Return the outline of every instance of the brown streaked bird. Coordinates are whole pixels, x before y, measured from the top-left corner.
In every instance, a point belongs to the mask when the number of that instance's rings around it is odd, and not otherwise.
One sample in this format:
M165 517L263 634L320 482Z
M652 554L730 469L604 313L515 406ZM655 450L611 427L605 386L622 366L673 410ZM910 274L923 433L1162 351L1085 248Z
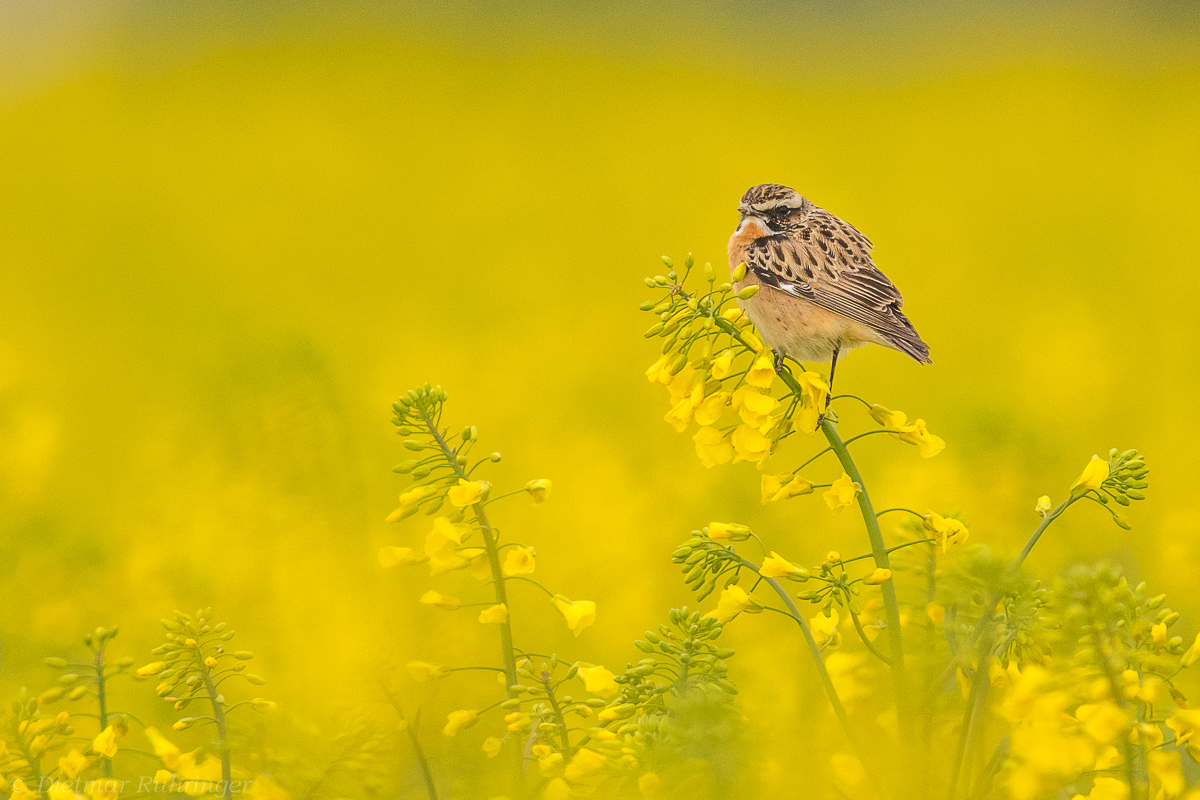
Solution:
M873 342L903 352L921 363L931 364L929 349L900 308L904 302L899 291L871 260L872 243L856 229L788 187L776 184L760 184L749 189L740 201L741 220L728 245L731 271L744 262L747 266L745 277L734 285L737 290L756 285L760 289L750 299L738 301L767 345L776 352L776 370L782 369L784 356L802 362L830 363L830 389L838 358L851 349Z

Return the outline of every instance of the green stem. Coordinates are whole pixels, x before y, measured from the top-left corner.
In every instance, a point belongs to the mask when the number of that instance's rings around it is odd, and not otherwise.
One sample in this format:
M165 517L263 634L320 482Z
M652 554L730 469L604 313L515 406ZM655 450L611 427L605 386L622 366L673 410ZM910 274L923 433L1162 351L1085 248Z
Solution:
M571 748L564 715L559 705L555 692L555 688L551 684L549 671L543 670L541 680L553 712L558 723L561 748L564 760L569 758Z
M902 738L907 739L911 731L910 699L908 695L905 673L903 637L900 625L899 608L893 581L886 581L880 586L889 641L891 674ZM890 561L887 549L863 479L831 420L825 417L821 422L821 428L847 475L861 487L857 499L871 546L873 557L877 567L890 570Z
M221 756L223 789L222 796L227 800L232 797L232 782L230 753L227 735L226 719L223 704L218 698L218 691L213 683L208 667L204 665L201 656L197 655L201 673L212 707L214 721L216 725L218 734L218 748Z
M892 663L891 659L884 655L874 647L873 643L869 640L859 620L857 615L847 609L855 627L863 643L869 651L886 664L891 665Z
M94 662L94 667L96 674L97 692L99 713L98 718L101 731L105 730L108 726L107 696L106 677L104 673L104 660L106 641L102 640L98 646ZM106 778L113 778L112 760L108 756L101 756L102 775Z
M496 536L489 522L484 502L473 504L473 509L479 524L493 580L495 603L504 605L508 609L505 580L502 570ZM505 622L499 624L502 654L509 698L513 696L513 689L518 683L511 625L511 610ZM448 444L426 412L424 418L429 432L441 450L446 462L451 465L455 474L459 479L466 480L467 476L458 462L456 453Z
M955 796L961 771L972 739L977 719L984 706L990 685L990 679L988 674L991 649L990 636L980 641L977 666L973 677L961 727L959 739L950 779L947 799L952 800ZM969 789L969 774L967 781Z

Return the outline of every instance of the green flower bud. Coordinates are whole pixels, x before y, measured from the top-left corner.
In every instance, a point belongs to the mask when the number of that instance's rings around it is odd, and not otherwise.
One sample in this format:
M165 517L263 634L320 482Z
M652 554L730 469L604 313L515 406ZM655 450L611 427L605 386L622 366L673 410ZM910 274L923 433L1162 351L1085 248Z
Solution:
M744 288L737 292L736 297L741 300L747 300L753 297L759 291L759 286L755 285L744 287Z

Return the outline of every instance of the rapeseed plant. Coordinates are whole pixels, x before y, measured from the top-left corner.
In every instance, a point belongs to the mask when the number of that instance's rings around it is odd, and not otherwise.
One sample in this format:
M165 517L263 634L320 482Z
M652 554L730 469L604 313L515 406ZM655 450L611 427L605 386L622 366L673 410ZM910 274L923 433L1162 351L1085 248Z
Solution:
M658 317L645 336L663 340L660 358L645 372L649 381L666 386L671 400L665 420L683 434L694 424L695 454L707 468L745 460L762 469L789 441L821 431L827 445L790 470L763 472L760 487L763 505L821 493L830 511L858 505L870 552L846 558L831 550L821 564L806 569L744 524L715 521L694 532L673 554L700 601L721 589L710 617L727 624L743 613L775 612L792 618L800 630L830 703L855 756L837 756L863 766L878 795L986 797L998 786L1019 800L1087 787L1093 797L1146 797L1152 783L1159 799L1179 796L1185 788L1178 752L1164 750L1161 723L1178 727L1175 743L1186 745L1191 729L1171 678L1195 658L1168 630L1179 614L1157 610L1163 598L1146 599L1143 586L1131 591L1110 568L1079 568L1050 590L1023 571L1024 560L1050 525L1080 499L1102 505L1121 528L1130 529L1130 521L1113 507L1144 499L1147 471L1144 458L1134 450L1093 457L1056 507L1046 495L1034 503L1040 522L1015 560L1002 563L980 548L961 554L971 530L957 515L899 507L877 511L849 449L855 441L881 433L913 446L924 459L938 455L947 445L924 421L848 394L830 397L825 380L815 370L777 363L737 304L759 290L731 288L746 273L744 263L723 283L707 263L697 288L689 284L696 263L689 254L680 271L664 256L668 273L645 279L648 287L663 293L640 306ZM880 724L891 730L891 761L864 750L842 695L881 697ZM862 660L842 658L843 629L852 629L866 656L882 664L890 676L890 698L863 682ZM842 439L837 400L859 404L880 427ZM879 519L892 512L908 516L890 544L885 540ZM913 601L901 602L896 580L913 577ZM839 468L818 472L821 458L833 454ZM961 693L957 726L948 700ZM801 612L796 600L817 606L815 617ZM793 593L792 582L813 586ZM1079 635L1062 637L1073 625Z

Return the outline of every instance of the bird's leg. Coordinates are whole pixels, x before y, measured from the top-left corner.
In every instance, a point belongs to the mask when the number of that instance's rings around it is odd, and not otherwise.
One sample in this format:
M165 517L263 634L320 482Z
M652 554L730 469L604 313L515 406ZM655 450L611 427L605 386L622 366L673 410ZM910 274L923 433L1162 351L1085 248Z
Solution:
M840 342L835 348L832 355L829 379L829 393L827 396L825 408L820 415L818 419L818 428L829 412L833 395L832 392L834 375L840 349Z
M781 351L776 351L774 359L774 368L777 374L781 374L784 369L785 354Z
M829 394L827 397L826 409L828 409L832 399L833 391L834 376L838 359L840 348L840 342L839 345L834 349L831 360L831 364L829 376Z

